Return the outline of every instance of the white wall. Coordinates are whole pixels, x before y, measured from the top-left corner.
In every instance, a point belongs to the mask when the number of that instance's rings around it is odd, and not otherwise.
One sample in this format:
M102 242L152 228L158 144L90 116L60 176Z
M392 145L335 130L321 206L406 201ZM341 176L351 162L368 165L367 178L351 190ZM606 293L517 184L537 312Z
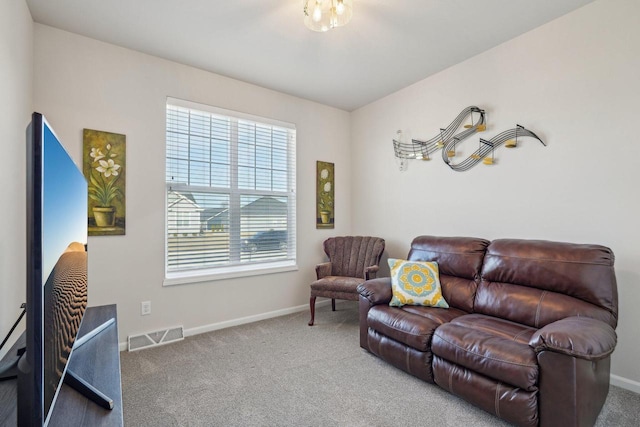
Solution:
M491 239L505 237L542 239L605 244L615 251L620 302L619 343L613 356L612 373L640 392L640 340L636 329L640 322L640 226L640 146L637 135L640 93L640 3L636 0L600 0L352 113L352 233L377 234L386 239L389 256L405 257L413 237L423 234L475 236ZM488 138L519 123L534 131L549 145L545 147L533 139L523 140L517 149L502 148L496 151L497 165L481 165L462 173L451 171L439 157L429 162L411 161L407 172L400 172L395 164L391 140L398 129L409 131L413 137L425 139L435 136L439 128L447 126L462 109L472 104L487 109L489 128L482 136ZM474 136L462 145L476 150L479 139Z
M35 57L34 102L36 110L43 113L79 164L82 152L82 129L87 128L125 134L127 147L127 212L125 236L89 237L89 305L117 303L121 343L130 335L176 325L191 329L308 304L309 284L315 278L314 265L323 260L322 241L331 235L346 234L351 230L350 191L350 116L346 112L175 63L41 25L35 24ZM297 128L298 210L298 271L247 278L168 287L162 286L164 276L165 136L165 108L167 96L193 101L296 124ZM315 169L317 160L335 162L337 180L336 191L336 228L332 230L315 230ZM140 303L143 299L152 301L152 315L140 317Z
M26 128L30 121L32 108L33 54L33 24L30 13L24 1L8 0L0 0L0 93L2 97L0 104L0 148L2 163L0 170L0 179L2 190L3 207L0 216L2 227L0 242L0 320L0 341L4 337L20 314L20 304L26 300L25 285L25 212L26 200L25 196ZM20 334L16 332L1 354L2 356ZM21 329L25 328L23 319Z

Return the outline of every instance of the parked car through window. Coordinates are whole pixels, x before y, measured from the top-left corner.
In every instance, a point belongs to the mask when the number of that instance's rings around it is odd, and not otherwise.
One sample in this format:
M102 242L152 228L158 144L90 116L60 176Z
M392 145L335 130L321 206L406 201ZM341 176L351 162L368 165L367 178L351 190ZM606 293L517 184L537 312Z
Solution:
M287 230L269 230L260 232L247 239L243 240L242 245L242 252L272 251L278 250L282 251L287 249Z

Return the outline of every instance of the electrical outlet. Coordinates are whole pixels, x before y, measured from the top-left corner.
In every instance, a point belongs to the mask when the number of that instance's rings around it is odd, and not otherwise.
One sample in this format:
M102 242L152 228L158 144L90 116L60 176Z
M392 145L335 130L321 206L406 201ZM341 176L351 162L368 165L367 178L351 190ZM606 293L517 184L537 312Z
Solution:
M141 315L147 315L151 314L151 301L145 301L141 302Z

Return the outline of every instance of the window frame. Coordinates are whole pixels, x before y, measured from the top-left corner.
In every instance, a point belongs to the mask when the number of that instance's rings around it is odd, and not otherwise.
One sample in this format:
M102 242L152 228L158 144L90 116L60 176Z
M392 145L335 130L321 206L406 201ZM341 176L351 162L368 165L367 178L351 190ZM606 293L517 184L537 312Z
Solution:
M164 277L163 286L169 286L192 283L285 272L298 270L297 261L297 248L296 221L297 217L296 166L296 128L294 124L175 98L167 97L165 107L165 208ZM227 194L229 198L229 212L239 211L241 207L240 198L248 196L260 196L287 197L287 222L288 242L286 259L245 262L240 260L240 250L238 246L242 241L240 226L241 215L229 214L229 251L230 265L217 266L169 271L169 191L187 191L199 191L214 194ZM184 108L227 118L234 122L229 140L229 187L219 187L171 183L167 178L167 171L169 159L168 146L169 125L168 116L170 107ZM286 152L287 176L287 188L283 191L270 190L242 189L238 182L239 167L238 152L240 143L238 133L239 121L251 122L257 125L263 125L280 128L287 130ZM254 171L258 169L258 165L253 165ZM216 163L210 160L209 164Z

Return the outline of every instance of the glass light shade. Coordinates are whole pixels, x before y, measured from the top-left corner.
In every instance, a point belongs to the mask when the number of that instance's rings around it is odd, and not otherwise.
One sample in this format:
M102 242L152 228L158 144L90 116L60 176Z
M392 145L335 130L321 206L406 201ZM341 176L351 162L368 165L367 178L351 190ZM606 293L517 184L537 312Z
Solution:
M348 23L352 16L353 0L304 0L304 21L306 26L313 31L324 32L336 27L342 26Z

